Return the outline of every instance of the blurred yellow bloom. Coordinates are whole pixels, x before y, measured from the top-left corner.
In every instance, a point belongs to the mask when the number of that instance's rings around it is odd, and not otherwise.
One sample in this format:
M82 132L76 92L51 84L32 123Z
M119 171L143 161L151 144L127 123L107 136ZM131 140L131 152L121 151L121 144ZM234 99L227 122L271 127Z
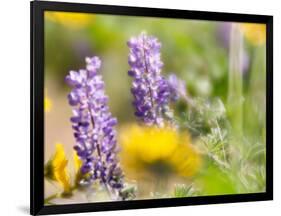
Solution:
M190 137L185 133L179 133L175 130L171 128L142 127L137 125L131 125L122 129L121 130L120 143L122 148L120 153L121 163L124 169L126 176L132 179L142 178L149 175L161 175L159 176L174 175L184 177L189 177L194 175L199 169L201 162L200 156L191 144Z
M51 110L53 106L52 100L48 97L47 89L45 89L44 105L44 112L46 112L46 113L51 111Z
M51 99L47 96L45 96L44 99L44 108L45 112L50 112L52 108L53 103L52 103Z
M75 150L73 153L74 165L76 174L80 169L82 165L82 159L81 161L79 157L76 152Z
M45 12L45 18L49 20L54 22L59 23L65 26L65 27L77 29L75 28L82 28L89 24L89 23L91 20L92 15L87 14L85 13L67 12Z
M74 179L75 186L78 186L79 187L80 180L83 178L82 172L81 174L80 169L82 165L82 161L77 154L75 150L73 153L74 164L75 172L75 181Z
M266 25L264 24L246 23L242 24L240 24L242 30L247 40L249 40L252 44L256 45L260 45L265 43L266 39Z
M52 160L52 165L54 178L64 189L64 193L71 193L71 187L70 178L66 168L67 166L68 161L66 158L66 156L64 150L63 145L59 143L57 143L56 146L56 151L54 156Z

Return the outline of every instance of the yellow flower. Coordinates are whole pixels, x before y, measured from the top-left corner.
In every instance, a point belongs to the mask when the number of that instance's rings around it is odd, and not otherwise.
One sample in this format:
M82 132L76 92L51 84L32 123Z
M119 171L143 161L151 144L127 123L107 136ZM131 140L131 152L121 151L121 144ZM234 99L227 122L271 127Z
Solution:
M82 161L77 154L77 153L75 150L73 153L74 166L75 170L75 178L74 183L76 187L79 187L80 186L80 182L84 175L82 175L82 172L81 174L80 169L82 165Z
M48 97L47 89L45 89L44 105L44 110L46 113L50 112L53 106L53 103L51 99L49 98L51 97Z
M240 24L242 30L247 40L249 40L252 44L256 45L260 45L265 43L266 39L266 25L264 24L246 23L242 24Z
M66 156L64 150L63 145L59 143L57 143L56 146L56 151L54 156L51 162L52 164L53 174L54 180L56 180L64 189L64 193L71 193L71 187L70 178L67 169L67 165L68 161L66 158Z
M75 150L73 153L74 165L75 169L75 173L79 172L80 169L82 165L82 161L77 154Z
M185 133L178 133L175 129L169 128L143 127L136 125L131 125L122 129L120 138L121 150L120 155L121 163L124 169L126 176L132 179L138 179L150 176L158 175L163 177L168 175L186 177L193 176L199 169L201 162L200 156L191 144L190 137Z
M63 25L66 27L74 29L82 28L89 24L93 15L90 15L85 13L67 12L45 12L45 18L49 20Z
M44 109L46 113L47 111L47 113L51 111L53 104L51 100L48 96L45 96L44 99Z

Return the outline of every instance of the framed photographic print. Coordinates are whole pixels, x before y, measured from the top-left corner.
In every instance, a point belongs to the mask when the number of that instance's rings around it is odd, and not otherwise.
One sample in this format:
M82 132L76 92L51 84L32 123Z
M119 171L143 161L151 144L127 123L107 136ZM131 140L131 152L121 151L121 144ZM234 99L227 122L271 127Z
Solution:
M46 214L191 205L268 200L273 200L273 16L130 7L54 2L33 1L31 5L31 198L31 215Z

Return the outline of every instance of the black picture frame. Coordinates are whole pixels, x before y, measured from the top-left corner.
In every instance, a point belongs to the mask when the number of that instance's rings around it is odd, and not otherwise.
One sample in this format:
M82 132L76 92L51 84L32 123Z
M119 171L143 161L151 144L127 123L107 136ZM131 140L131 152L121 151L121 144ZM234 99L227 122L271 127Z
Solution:
M30 214L35 215L99 211L163 207L224 203L273 200L273 16L213 12L193 11L169 9L162 9L135 7L69 3L55 2L33 1L30 8L31 22L31 39L30 43L31 55L31 60L30 64L31 70L31 94L30 103L31 111L30 152L30 180L31 178L30 186L31 190L30 195ZM44 11L55 11L76 12L106 14L117 15L125 15L157 17L222 21L248 22L261 23L266 24L266 92L266 173L266 192L260 193L239 194L197 197L144 200L122 201L75 204L56 205L44 206L44 114L43 109L44 89Z

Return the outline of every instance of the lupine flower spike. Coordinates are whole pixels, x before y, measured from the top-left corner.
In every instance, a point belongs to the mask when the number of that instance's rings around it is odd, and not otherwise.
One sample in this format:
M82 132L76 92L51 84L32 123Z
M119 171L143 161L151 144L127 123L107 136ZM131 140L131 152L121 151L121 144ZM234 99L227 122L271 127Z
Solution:
M133 79L131 91L134 97L133 104L135 108L135 114L139 120L143 122L148 125L157 125L161 127L164 125L163 114L166 110L168 106L169 100L169 88L168 84L166 80L161 74L161 69L163 65L162 60L161 62L160 53L161 44L156 37L146 35L145 33L141 33L138 37L132 37L127 43L130 50L128 58L128 62L131 68L128 73Z
M170 74L168 77L168 82L170 89L170 97L171 101L175 102L176 101L181 97L185 98L186 96L187 98L185 82L184 81L179 79L175 74Z
M180 99L184 100L186 103L192 107L195 107L194 101L188 95L186 90L186 86L185 81L184 81L180 79L174 74L170 74L167 79L169 87L170 93L170 100L171 102L175 102Z
M112 117L108 107L108 98L105 93L104 88L104 83L101 76L98 72L101 66L101 61L97 56L90 58L86 58L86 69L82 69L78 71L70 71L65 80L72 89L68 97L69 104L73 107L73 115L71 119L74 136L76 140L76 144L74 148L82 161L81 172L85 177L82 183L86 184L90 184L96 181L103 185L108 192L112 195L117 195L123 187L123 173L119 165L116 154L118 150L117 148L116 133L114 127L117 123L116 118Z

